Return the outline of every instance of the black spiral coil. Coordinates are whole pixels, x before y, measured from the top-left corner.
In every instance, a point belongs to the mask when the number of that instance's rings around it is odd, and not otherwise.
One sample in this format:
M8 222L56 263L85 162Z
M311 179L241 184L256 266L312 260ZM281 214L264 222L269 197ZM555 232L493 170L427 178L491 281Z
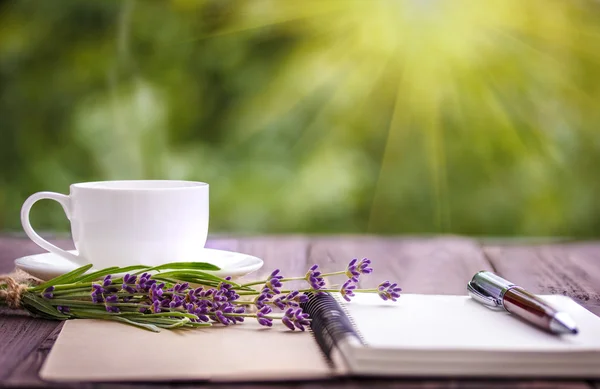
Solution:
M346 313L334 297L327 293L312 293L308 292L308 302L300 304L303 311L309 314L311 319L311 330L326 359L331 362L332 351L341 340L348 336L353 336L360 339Z

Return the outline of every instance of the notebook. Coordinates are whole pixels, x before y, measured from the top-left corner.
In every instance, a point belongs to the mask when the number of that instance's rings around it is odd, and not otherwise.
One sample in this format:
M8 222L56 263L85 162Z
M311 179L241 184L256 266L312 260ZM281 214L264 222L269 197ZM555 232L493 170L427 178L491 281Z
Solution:
M264 329L251 320L240 325L153 333L118 323L95 320L67 320L40 372L41 379L52 381L253 381L321 379L343 376L432 377L561 377L600 378L600 319L568 297L557 295L540 296L561 310L567 311L578 324L580 334L559 336L546 333L523 322L506 312L490 310L466 296L405 294L396 302L385 302L372 294L356 295L350 303L335 294L312 295L303 307L312 317L311 331L305 332L290 331L280 323Z

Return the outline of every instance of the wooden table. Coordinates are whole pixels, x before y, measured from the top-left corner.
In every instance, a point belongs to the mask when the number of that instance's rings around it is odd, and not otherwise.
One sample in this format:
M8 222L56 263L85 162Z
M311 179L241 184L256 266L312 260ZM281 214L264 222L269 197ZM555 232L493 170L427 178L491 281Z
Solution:
M600 242L576 242L524 244L483 243L473 239L452 236L434 237L386 237L364 236L319 237L297 236L267 236L262 237L220 237L210 240L208 246L242 252L258 256L265 260L265 266L252 279L280 267L288 275L303 274L310 265L317 263L326 270L340 270L353 257L367 257L373 260L375 273L360 286L371 287L385 277L398 281L406 293L444 294L465 294L465 284L476 271L491 270L538 293L569 295L596 315L600 315ZM0 387L72 387L83 388L142 387L142 385L115 385L103 384L51 385L39 380L37 373L60 331L61 323L29 318L25 314L2 311L0 321ZM235 385L239 388L254 387L336 388L401 387L455 388L504 387L537 388L555 387L579 389L600 389L600 382L579 381L501 380L487 381L477 380L431 379L411 380L347 380L259 385L255 384ZM42 252L35 244L21 237L0 236L0 274L13 271L13 259L23 255ZM186 387L207 385L206 384L153 384L152 387ZM66 249L74 248L68 239L56 239L55 244ZM208 385L212 387L221 387L226 385Z

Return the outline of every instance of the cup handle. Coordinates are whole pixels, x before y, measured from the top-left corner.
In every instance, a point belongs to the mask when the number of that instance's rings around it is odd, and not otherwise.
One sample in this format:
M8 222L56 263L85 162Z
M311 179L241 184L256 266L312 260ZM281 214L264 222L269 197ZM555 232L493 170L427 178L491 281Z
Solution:
M32 227L29 218L30 211L33 205L38 201L44 199L48 199L56 201L60 203L68 219L70 217L70 197L66 195L53 192L37 192L30 196L24 203L21 209L21 221L24 231L31 240L43 249L67 259L80 266L88 264L80 257L61 249L47 241L37 234Z

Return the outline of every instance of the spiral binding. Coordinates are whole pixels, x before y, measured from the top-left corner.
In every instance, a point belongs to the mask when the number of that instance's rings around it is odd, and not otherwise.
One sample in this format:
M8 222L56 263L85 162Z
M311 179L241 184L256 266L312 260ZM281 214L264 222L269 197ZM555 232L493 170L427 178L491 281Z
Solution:
M339 295L335 295L331 297L333 298L337 301L340 308L342 310L353 327L354 333L358 338L363 346L367 346L368 344L360 331L356 325L354 318L348 311L345 305L340 299Z
M310 331L320 348L322 354L330 365L333 364L332 357L332 352L340 340L345 336L350 335L354 336L364 344L364 339L357 331L353 320L348 313L342 306L335 297L328 293L306 293L309 298L307 302L301 304L301 308L310 315L311 319Z

